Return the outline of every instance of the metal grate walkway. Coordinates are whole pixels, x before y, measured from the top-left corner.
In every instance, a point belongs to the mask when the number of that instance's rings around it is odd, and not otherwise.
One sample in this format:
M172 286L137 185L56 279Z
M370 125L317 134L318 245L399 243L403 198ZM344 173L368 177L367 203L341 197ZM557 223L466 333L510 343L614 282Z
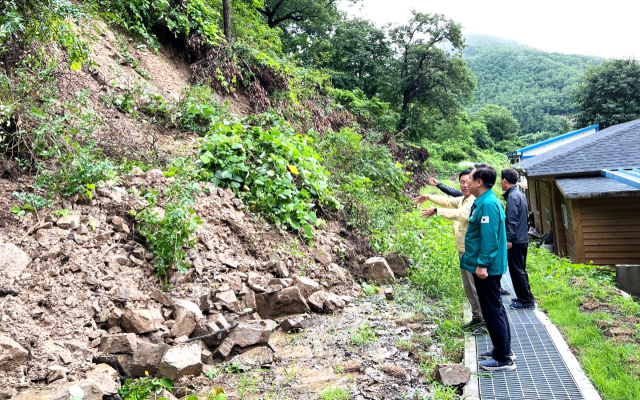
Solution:
M502 296L511 327L512 340L511 347L516 356L516 371L486 373L488 372L479 368L480 395L482 400L585 400L574 379L546 329L533 310L514 310L509 307L510 302L509 297L513 297L513 291L510 277L507 273L502 280L502 286L511 292L512 296ZM477 336L477 354L490 350L492 347L489 335Z

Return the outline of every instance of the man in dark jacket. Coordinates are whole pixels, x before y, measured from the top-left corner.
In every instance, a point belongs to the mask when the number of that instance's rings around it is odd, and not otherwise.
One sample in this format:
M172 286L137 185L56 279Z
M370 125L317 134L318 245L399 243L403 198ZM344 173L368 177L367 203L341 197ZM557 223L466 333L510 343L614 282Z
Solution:
M509 306L514 309L530 309L535 308L535 300L530 288L529 278L526 269L526 262L528 247L528 227L527 223L528 209L528 204L525 196L517 189L516 185L518 178L518 172L513 169L504 169L501 173L501 186L504 192L503 196L506 202L506 213L507 252L508 266L512 281L516 297L511 299L513 303Z

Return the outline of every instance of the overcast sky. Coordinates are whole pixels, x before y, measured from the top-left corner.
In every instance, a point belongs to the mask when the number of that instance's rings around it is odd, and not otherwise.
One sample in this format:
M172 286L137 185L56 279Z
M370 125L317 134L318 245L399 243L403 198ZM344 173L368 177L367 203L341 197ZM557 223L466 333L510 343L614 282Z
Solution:
M360 4L354 7L340 6L352 15L370 19L381 25L391 22L407 22L411 8L424 13L441 13L461 24L466 32L481 33L514 40L545 51L598 56L610 58L632 57L640 58L640 1L634 0L581 1L571 0L539 0L535 1L493 0L361 0Z

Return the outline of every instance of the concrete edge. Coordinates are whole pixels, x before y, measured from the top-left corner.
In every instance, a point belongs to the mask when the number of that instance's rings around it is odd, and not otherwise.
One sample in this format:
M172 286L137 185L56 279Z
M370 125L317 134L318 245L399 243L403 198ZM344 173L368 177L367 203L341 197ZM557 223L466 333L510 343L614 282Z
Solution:
M468 334L465 338L464 365L470 369L471 373L471 377L468 383L463 387L463 398L480 398L478 369L477 356L477 345L475 335ZM472 316L470 305L466 304L464 311L465 320L470 320Z
M545 313L536 308L534 312L549 334L552 340L564 362L575 381L585 400L603 400L584 372L579 362L571 351L563 336L556 326L553 324Z

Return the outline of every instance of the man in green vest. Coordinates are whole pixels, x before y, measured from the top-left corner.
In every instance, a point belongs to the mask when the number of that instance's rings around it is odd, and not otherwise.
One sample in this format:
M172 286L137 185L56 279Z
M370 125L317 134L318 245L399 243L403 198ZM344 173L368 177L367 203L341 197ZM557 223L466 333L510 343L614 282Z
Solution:
M469 183L469 192L477 198L472 206L465 238L465 252L461 260L461 267L473 274L482 313L493 345L493 349L480 355L484 360L479 363L481 368L491 371L507 371L517 369L514 361L515 357L511 351L511 337L509 324L506 312L501 300L500 285L501 276L507 272L507 244L505 222L505 214L500 202L492 190L498 174L494 168L486 164L477 164L471 175L471 179Z

